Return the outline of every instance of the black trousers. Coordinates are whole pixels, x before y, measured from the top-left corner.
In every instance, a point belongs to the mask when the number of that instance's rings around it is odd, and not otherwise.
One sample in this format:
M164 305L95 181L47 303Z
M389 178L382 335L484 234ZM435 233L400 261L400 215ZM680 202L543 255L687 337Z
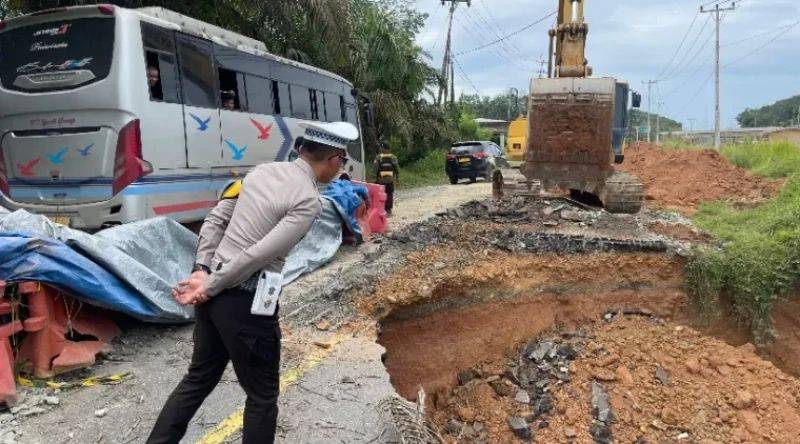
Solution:
M385 210L386 208L387 213L391 214L393 207L393 199L395 187L395 183L391 182L392 183L384 183L386 195L387 195L386 205Z
M257 316L249 313L254 294L229 288L196 309L196 322L194 330L194 350L188 372L167 400L146 443L178 443L185 433L189 422L204 400L217 385L230 359L237 377L247 396L245 405L242 443L246 444L261 443L273 443L275 435L278 412L277 402L279 391L280 331L277 313L273 317Z

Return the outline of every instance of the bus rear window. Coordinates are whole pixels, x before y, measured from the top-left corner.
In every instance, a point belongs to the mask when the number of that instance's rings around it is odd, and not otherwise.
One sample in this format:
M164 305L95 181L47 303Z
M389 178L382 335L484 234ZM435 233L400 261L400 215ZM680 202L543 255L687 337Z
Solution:
M4 88L23 91L49 91L73 88L103 79L108 76L111 67L114 39L114 18L101 18L97 17L57 21L16 28L0 33L0 81Z

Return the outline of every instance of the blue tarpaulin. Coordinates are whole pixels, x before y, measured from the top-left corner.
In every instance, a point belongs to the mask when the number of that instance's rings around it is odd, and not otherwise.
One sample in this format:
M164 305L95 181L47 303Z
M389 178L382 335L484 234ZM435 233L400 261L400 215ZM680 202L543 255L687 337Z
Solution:
M362 231L356 219L356 211L363 201L368 201L369 197L369 193L367 187L355 184L348 180L334 180L327 186L321 196L327 199L334 203L337 210L344 221L348 229L360 239L362 235Z
M83 256L59 240L34 237L29 234L17 232L0 232L0 279L11 281L39 281L48 283L69 293L84 302L101 307L122 312L137 318L147 320L154 320L159 317L157 311L144 300L137 291L89 259Z

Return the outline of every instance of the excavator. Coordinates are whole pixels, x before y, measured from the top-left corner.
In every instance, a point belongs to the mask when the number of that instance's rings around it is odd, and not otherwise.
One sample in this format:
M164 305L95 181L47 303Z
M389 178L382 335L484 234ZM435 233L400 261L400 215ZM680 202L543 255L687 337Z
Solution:
M497 170L493 177L495 198L511 195L539 195L542 190L569 190L571 197L594 202L598 201L611 213L636 213L641 209L644 198L642 182L635 176L614 170L614 164L620 164L624 160L623 143L628 124L628 105L630 93L628 84L610 77L592 78L592 70L585 57L588 26L584 18L584 0L559 0L557 27L549 31L550 43L550 58L547 78L535 78L531 80L528 108L527 147L519 170ZM638 107L641 97L633 93L633 107Z

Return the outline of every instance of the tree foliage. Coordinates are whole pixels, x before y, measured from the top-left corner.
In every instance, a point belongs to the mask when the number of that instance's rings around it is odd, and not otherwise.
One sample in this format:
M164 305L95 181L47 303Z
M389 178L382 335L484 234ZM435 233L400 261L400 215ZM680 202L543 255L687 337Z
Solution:
M756 109L747 108L735 118L741 127L746 128L775 126L784 127L800 125L800 95L778 101L773 104Z
M501 94L494 96L466 95L462 95L459 99L458 103L463 109L476 116L482 118L502 120L514 120L520 115L527 115L527 93L521 90L519 95L505 94Z

